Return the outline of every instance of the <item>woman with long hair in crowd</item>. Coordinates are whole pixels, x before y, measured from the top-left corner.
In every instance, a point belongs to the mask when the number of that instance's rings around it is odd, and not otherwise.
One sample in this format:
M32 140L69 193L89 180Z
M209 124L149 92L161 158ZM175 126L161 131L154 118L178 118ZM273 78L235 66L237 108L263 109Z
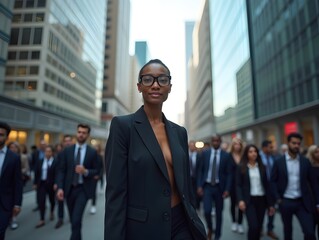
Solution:
M243 213L238 207L238 202L236 196L236 171L241 159L244 148L243 141L236 137L231 140L232 141L230 145L230 158L232 162L232 169L231 173L233 177L232 180L232 185L231 189L230 194L231 203L230 208L232 220L231 230L235 232L237 231L239 233L243 235L244 231L242 223L243 217Z
M260 239L260 233L261 233L264 216L267 208L269 208L269 213L270 215L274 214L273 200L272 199L268 180L267 179L266 170L260 157L258 148L254 145L250 144L245 147L241 161L237 169L236 177L237 195L238 205L240 209L244 212L247 218L248 226L248 240L255 240Z
M308 149L308 151L306 156L310 161L312 165L313 173L314 177L316 178L317 186L319 186L319 146L315 145L311 145ZM315 226L317 231L317 237L319 240L319 214L317 210L315 210L314 213Z

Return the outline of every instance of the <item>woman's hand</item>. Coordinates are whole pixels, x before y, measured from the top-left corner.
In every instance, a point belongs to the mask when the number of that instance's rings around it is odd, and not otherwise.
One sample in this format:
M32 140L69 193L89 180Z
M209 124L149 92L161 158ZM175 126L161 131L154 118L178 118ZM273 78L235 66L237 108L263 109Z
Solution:
M241 211L244 212L246 208L246 205L244 201L239 201L239 202L238 206Z

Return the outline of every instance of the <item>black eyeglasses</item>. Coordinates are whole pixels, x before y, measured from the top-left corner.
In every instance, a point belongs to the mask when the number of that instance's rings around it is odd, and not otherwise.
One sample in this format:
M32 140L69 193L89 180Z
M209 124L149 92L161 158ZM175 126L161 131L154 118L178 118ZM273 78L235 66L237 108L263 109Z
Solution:
M139 81L141 83L145 86L149 87L153 85L155 81L159 84L158 85L163 87L166 86L170 85L171 76L167 75L161 75L157 77L151 76L153 75L141 75Z

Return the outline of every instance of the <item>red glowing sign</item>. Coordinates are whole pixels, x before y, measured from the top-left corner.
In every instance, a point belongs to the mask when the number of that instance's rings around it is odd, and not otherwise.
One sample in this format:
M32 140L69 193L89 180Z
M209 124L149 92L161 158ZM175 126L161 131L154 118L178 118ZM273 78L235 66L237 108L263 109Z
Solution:
M288 123L287 123L284 125L285 135L287 135L293 132L298 132L298 129L297 122L290 122Z

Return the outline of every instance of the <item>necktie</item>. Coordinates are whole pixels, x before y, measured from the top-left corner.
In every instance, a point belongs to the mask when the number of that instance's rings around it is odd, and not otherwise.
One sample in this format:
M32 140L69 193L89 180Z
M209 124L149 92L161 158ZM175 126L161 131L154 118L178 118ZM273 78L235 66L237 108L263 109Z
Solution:
M212 169L212 173L211 184L214 185L216 184L216 174L217 158L217 150L214 150L214 155Z
M270 179L270 176L271 168L269 155L266 155L267 163L267 171L268 179Z
M75 161L75 166L80 164L81 154L81 147L79 147L78 150ZM79 179L79 175L78 173L74 173L73 181L73 185L76 186L78 183Z

